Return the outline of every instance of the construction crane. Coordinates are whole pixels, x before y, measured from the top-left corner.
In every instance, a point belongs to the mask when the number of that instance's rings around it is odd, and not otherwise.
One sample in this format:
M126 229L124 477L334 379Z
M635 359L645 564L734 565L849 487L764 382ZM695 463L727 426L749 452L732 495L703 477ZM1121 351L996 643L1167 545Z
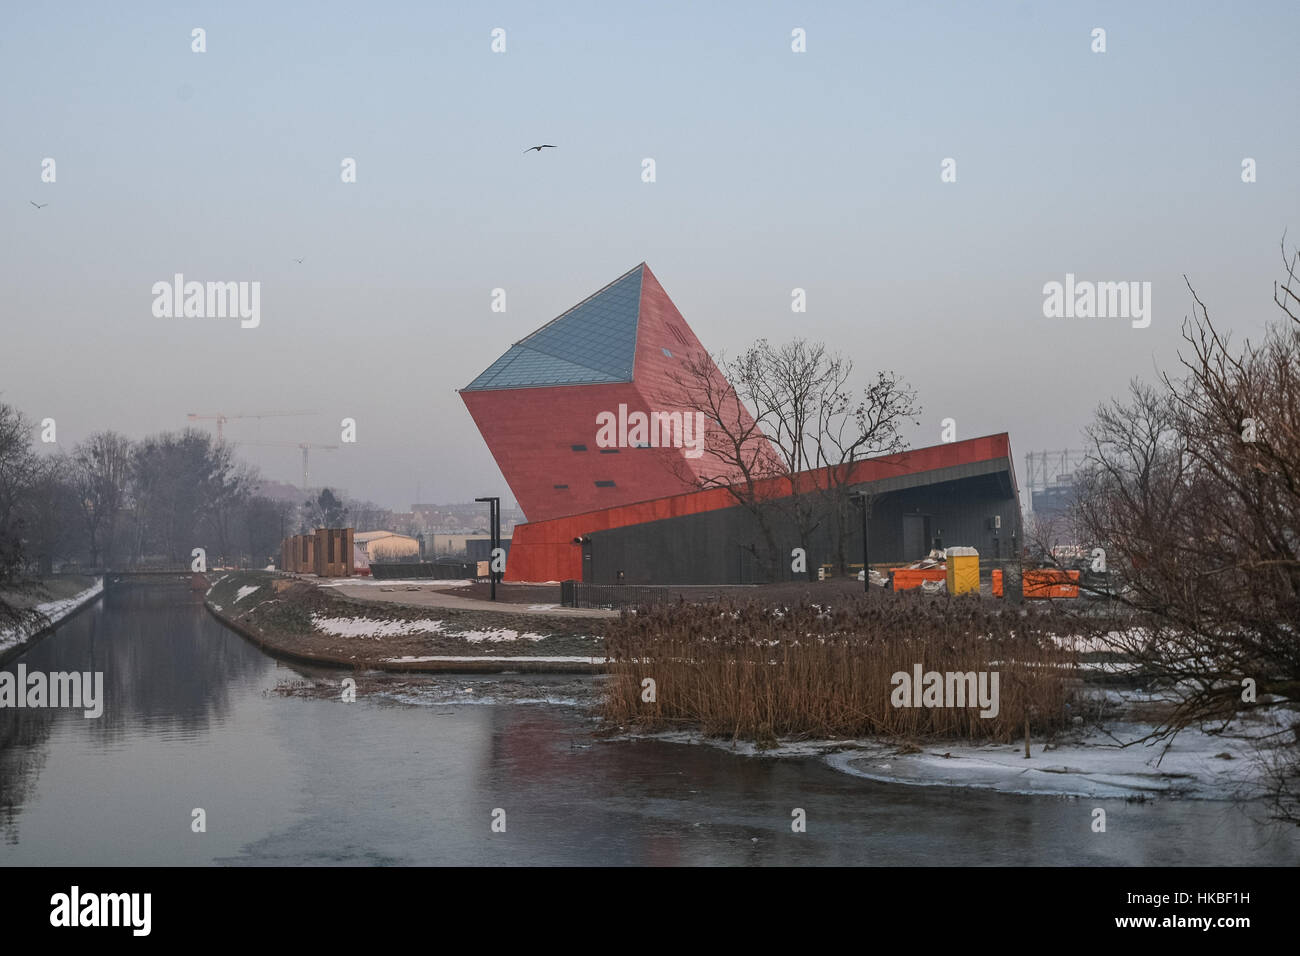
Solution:
M338 446L333 444L325 444L302 442L272 441L236 441L233 445L246 445L284 447L298 447L302 452L303 481L302 486L305 491L309 486L309 451L313 448L325 450L337 450Z
M280 411L278 412L250 413L242 413L230 415L223 413L202 414L198 413L187 413L187 419L191 421L206 420L214 420L217 424L217 436L219 440L223 440L223 426L227 421L250 418L255 419L274 417L287 417L319 414L313 411Z

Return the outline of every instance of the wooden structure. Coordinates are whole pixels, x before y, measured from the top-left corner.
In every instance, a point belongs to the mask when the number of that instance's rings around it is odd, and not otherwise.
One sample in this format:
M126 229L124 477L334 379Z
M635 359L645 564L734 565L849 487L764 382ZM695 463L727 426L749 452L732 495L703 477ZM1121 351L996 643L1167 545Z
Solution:
M349 577L355 575L354 548L354 528L320 528L310 534L296 535L282 539L279 569L290 573L313 574L323 577Z
M280 569L286 571L294 573L315 573L315 534L312 535L296 535L283 539L281 547L281 558Z
M350 577L353 573L354 528L322 528L315 531L314 563L314 572L320 577Z

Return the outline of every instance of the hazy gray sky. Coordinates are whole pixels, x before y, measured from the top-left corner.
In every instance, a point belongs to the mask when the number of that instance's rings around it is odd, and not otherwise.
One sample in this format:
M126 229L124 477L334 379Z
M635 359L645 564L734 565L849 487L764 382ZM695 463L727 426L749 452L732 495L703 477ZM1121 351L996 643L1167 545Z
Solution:
M652 3L199 3L6 3L0 11L0 317L0 397L33 418L55 417L61 447L107 427L135 436L187 426L186 413L318 409L318 416L229 423L229 439L339 443L339 419L356 418L358 443L314 456L313 479L398 508L415 500L459 500L508 490L456 392L525 334L645 259L707 348L735 353L756 338L816 337L851 356L862 372L893 367L916 385L926 413L913 445L937 443L943 417L956 418L958 438L1008 430L1022 478L1025 451L1074 446L1096 403L1175 359L1190 277L1216 317L1240 335L1254 335L1270 317L1282 231L1300 241L1300 86L1295 49L1300 3ZM261 325L244 329L238 319L154 317L152 286L180 271L188 280L261 282ZM1151 282L1151 326L1139 329L1125 318L1044 318L1042 285L1070 273L1082 280ZM299 481L300 455L289 446L242 449L271 479ZM807 314L791 313L792 288L807 289ZM507 289L508 312L489 310L495 287ZM340 181L343 158L356 159L357 182ZM941 182L941 161L956 159L957 182ZM492 29L506 30L506 53L492 53ZM194 27L206 30L206 53L191 52ZM806 30L806 53L791 51L793 29ZM56 182L41 182L44 158L56 160ZM1246 157L1256 160L1257 182L1241 182ZM645 157L656 160L656 182L641 181ZM1106 30L1106 53L1092 52L1096 27ZM304 383L323 379L333 387L316 395Z

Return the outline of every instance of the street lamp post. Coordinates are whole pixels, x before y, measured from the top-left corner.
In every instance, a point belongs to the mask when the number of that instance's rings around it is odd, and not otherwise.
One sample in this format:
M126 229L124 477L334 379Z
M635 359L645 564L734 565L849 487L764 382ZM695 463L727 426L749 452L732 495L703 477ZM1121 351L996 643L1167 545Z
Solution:
M500 546L500 497L491 496L476 498L475 502L487 502L490 507L490 542L489 565L490 599L496 601L496 591L497 573L494 569L495 554Z

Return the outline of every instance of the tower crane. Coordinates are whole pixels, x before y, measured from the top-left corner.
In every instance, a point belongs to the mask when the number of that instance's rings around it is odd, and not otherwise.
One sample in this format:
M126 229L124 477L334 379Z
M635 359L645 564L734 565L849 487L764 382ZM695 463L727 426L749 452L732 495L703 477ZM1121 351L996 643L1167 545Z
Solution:
M309 451L313 448L325 450L336 450L339 446L332 444L326 444L303 442L273 441L239 441L232 444L239 445L268 446L281 447L296 447L302 450L302 458L303 478L302 486L305 491L309 486Z
M255 419L274 417L288 417L318 414L312 411L274 411L276 412L226 414L220 412L207 414L197 413L187 413L187 419L191 421L208 420L215 420L217 427L217 436L219 440L223 440L223 426L227 421L250 418Z

